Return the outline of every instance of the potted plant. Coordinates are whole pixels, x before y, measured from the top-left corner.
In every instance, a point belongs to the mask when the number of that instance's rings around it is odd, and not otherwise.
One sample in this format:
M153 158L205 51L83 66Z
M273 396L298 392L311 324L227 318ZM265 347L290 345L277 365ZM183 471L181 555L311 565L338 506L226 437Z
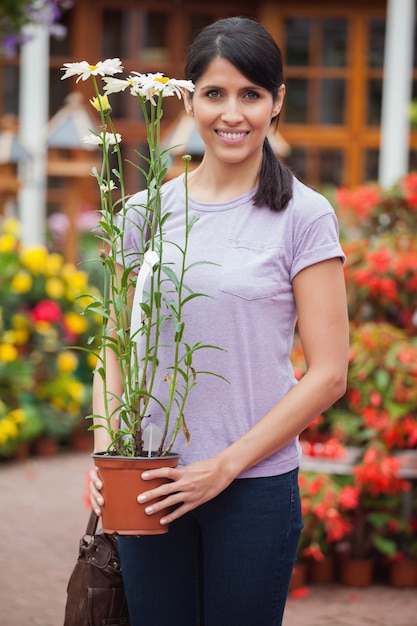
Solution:
M414 295L416 288L417 250L415 237L417 213L417 173L409 173L388 189L382 189L379 185L372 183L350 190L343 188L338 189L336 193L337 212L346 232L343 244L347 257L345 268L348 302L350 318L357 324L371 320L382 321L406 330L408 335L416 335L417 329Z
M352 528L351 523L342 512L339 499L341 487L334 475L323 473L300 471L299 481L304 527L301 534L298 550L299 559L308 565L309 575L311 582L319 583L332 582L334 576L335 566L334 558L336 545L345 538Z
M391 555L388 560L389 572L389 581L392 586L397 587L417 587L417 526L415 502L410 502L410 510L404 513L404 503L399 500L397 509L399 514L392 517L389 525L390 533L389 537L394 543L396 549L395 554Z
M110 443L107 449L93 455L103 483L104 508L102 521L105 532L117 532L121 534L148 534L166 532L166 528L147 516L138 526L137 517L143 507L136 502L140 489L139 481L145 462L152 467L174 465L179 461L172 448L180 432L189 444L190 434L187 428L185 407L188 395L195 386L201 372L195 370L193 359L196 352L208 348L217 348L200 342L188 345L184 337L187 303L205 294L193 292L187 285L186 279L191 268L187 262L187 245L195 220L189 218L187 193L184 207L183 244L176 246L179 261L174 267L165 261L164 250L169 244L164 235L164 226L171 216L163 212L162 189L169 161L169 149L162 148L161 125L164 97L177 95L180 99L184 90L192 91L194 87L190 81L170 79L159 73L146 75L133 72L126 80L113 77L123 70L119 59L109 59L91 66L86 62L65 64L63 79L77 75L78 80L92 78L94 97L90 102L100 115L101 130L85 139L102 147L102 170L94 172L100 189L100 223L101 257L104 268L104 291L87 309L102 316L103 324L99 338L102 348L96 372L103 389L103 415L94 415L94 428L106 428ZM108 95L126 90L137 99L147 135L147 155L139 155L141 160L136 166L147 184L140 200L130 199L125 190L120 135L114 127ZM164 374L167 392L162 398L155 395L160 349L171 349L172 359L170 367ZM115 394L111 389L107 365L109 358L116 359L123 387L122 392ZM142 250L134 255L124 248L123 236L127 229L134 229ZM150 402L164 417L164 426L160 431L151 423L145 430L143 423L148 416ZM124 467L116 472L123 482L123 487L109 488L114 465ZM127 498L126 474L131 467L134 474L132 490ZM133 508L131 521L122 506L131 500ZM188 158L184 157L186 191L188 182ZM97 75L103 77L104 93L100 93ZM110 508L114 503L115 517L110 521ZM115 155L117 166L111 164L111 149Z
M389 537L390 523L398 511L398 496L410 489L410 483L397 475L400 467L399 461L392 456L381 446L375 445L368 448L365 453L362 462L355 467L352 475L338 478L342 487L340 494L340 503L342 512L351 525L351 530L340 547L345 557L341 561L341 580L345 585L364 586L371 584L372 580L376 555L393 556L396 550L394 541Z

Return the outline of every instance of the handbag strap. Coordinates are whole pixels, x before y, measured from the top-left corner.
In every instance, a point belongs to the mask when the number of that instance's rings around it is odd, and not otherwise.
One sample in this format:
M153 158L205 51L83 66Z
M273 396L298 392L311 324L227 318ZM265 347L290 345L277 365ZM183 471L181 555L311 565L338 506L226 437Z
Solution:
M92 537L96 534L98 523L99 518L93 509L92 509L87 523L86 532L85 534Z

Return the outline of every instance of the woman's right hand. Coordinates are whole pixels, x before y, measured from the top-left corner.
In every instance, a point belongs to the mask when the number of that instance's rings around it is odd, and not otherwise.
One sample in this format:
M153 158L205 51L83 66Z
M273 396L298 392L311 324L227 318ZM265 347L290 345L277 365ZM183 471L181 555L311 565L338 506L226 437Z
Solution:
M89 487L90 495L90 501L95 512L99 516L101 516L101 507L103 506L104 502L103 496L101 495L102 483L99 477L98 471L96 467L94 467L89 471L90 483L90 489Z

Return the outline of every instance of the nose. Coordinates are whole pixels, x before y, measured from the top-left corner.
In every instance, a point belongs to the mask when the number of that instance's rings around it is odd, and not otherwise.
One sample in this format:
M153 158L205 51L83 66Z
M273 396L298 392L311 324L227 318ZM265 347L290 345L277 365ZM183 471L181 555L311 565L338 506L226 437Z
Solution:
M222 117L222 120L230 124L235 124L241 121L243 117L241 106L238 99L233 97L230 97L225 100L223 109L221 117Z

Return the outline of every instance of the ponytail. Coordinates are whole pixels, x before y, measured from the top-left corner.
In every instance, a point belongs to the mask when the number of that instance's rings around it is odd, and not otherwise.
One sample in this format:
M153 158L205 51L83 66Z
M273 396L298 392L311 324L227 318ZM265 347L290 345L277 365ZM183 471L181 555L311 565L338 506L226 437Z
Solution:
M254 197L254 202L255 206L269 206L271 210L278 211L284 210L292 198L293 194L293 175L290 169L279 161L274 153L270 143L266 137L264 142L262 163L259 175L258 184L258 188Z

